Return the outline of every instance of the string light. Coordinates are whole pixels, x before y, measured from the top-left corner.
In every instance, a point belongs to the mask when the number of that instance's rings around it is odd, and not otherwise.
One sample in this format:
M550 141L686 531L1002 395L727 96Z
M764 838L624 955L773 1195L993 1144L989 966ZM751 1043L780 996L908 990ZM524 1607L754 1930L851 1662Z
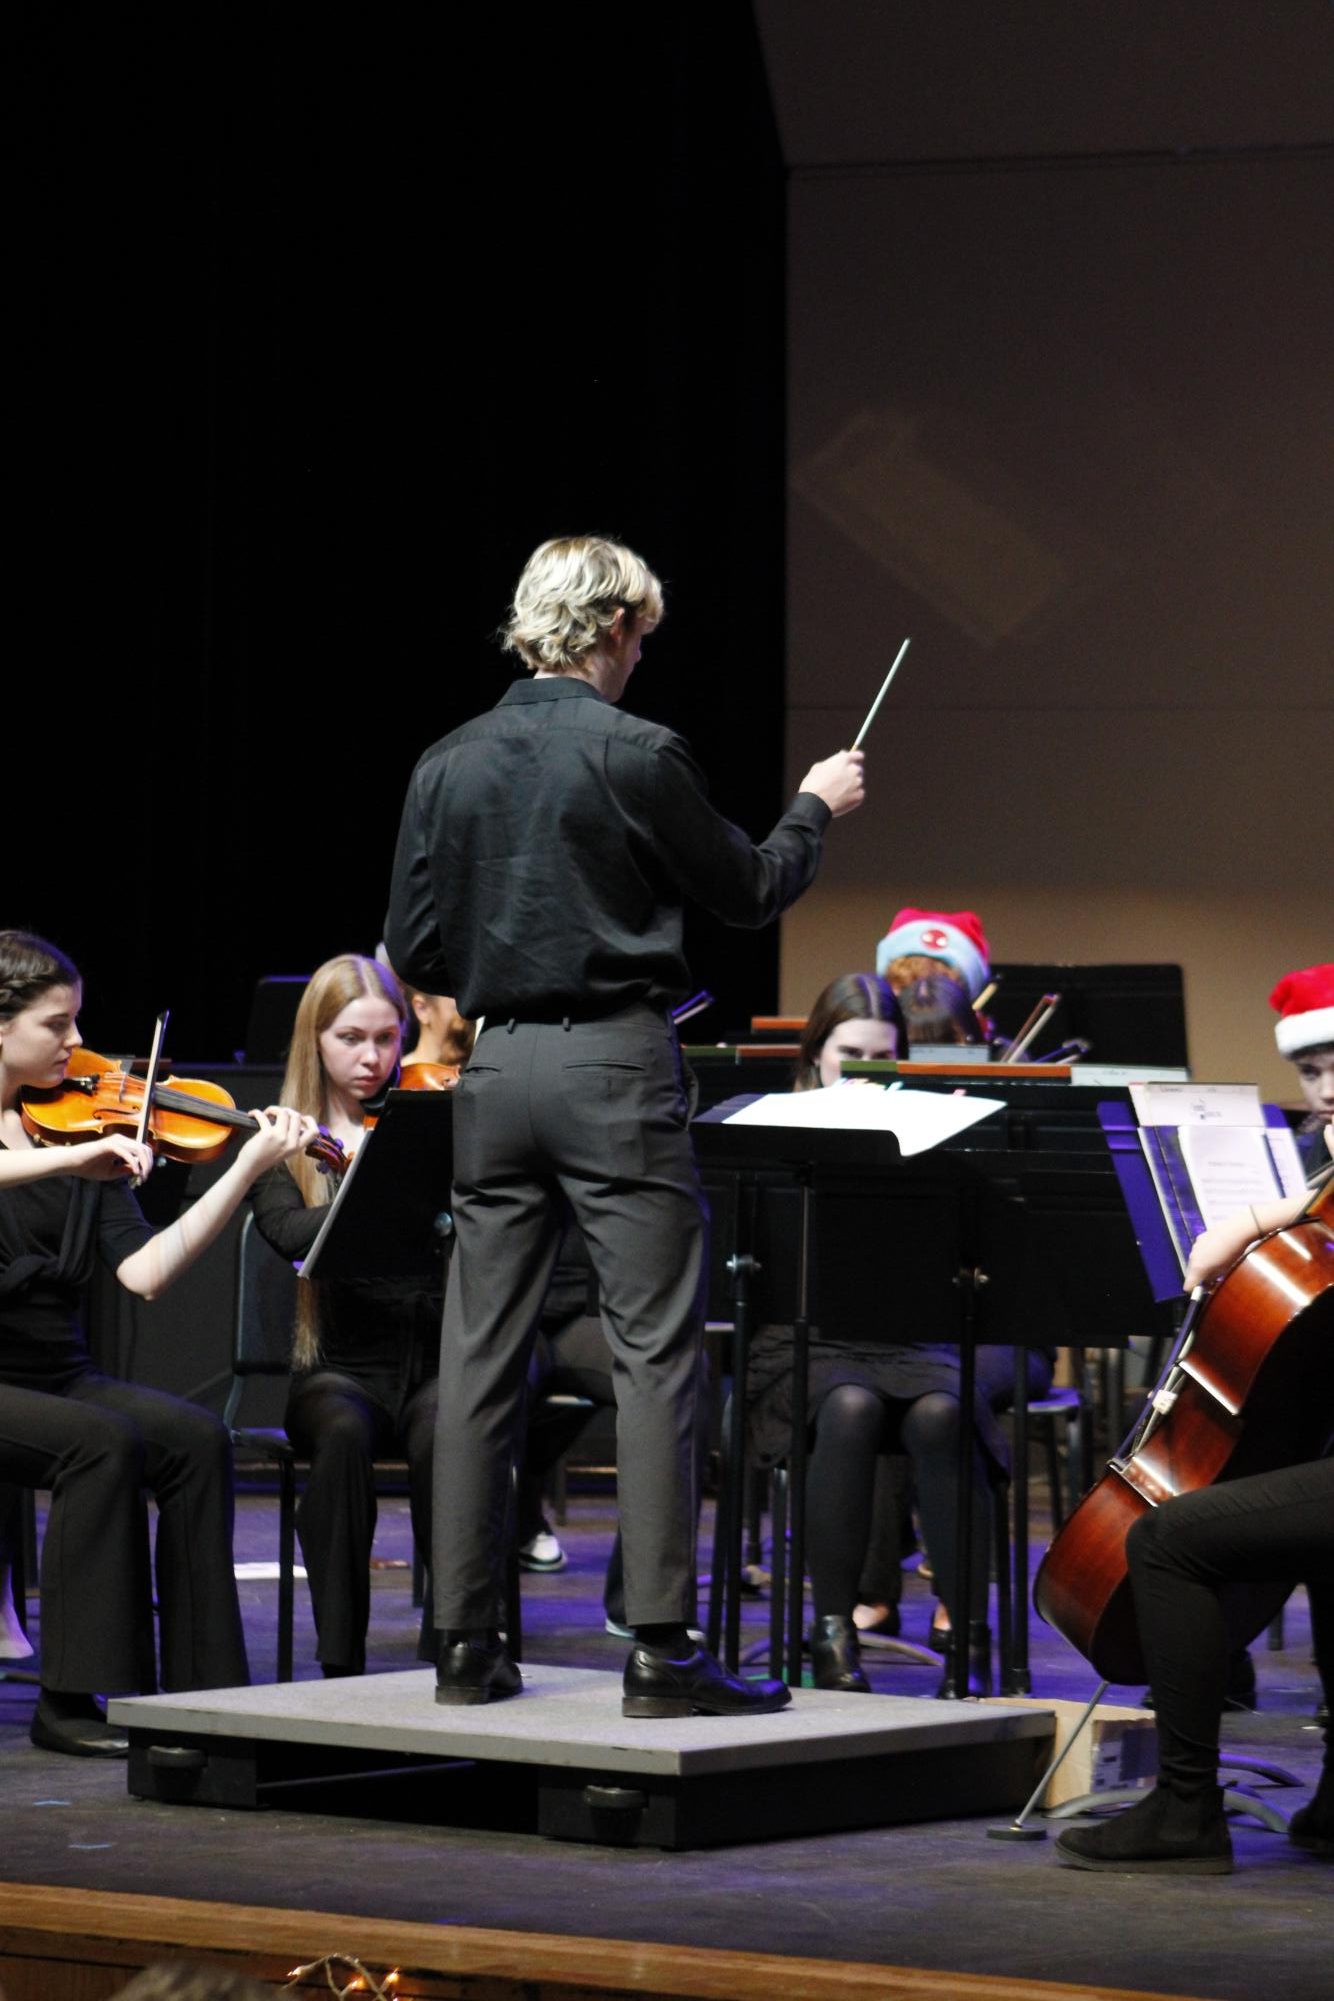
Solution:
M348 2001L348 1997L361 1993L367 1994L371 2001L393 2001L393 1993L400 1980L400 1969L396 1968L377 1978L355 1955L333 1951L290 1971L285 1984L289 1988L323 1971L330 1992L341 2001ZM336 1976L335 1968L351 1969L353 1978L341 1985L341 1976Z

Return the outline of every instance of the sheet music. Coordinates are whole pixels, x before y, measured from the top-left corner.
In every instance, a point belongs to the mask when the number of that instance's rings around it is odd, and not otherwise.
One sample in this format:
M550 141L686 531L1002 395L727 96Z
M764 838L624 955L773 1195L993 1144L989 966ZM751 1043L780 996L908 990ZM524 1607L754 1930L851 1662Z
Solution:
M765 1094L728 1117L727 1124L825 1129L887 1131L894 1134L905 1159L943 1144L1005 1106L1003 1101L961 1093L936 1093L847 1081L825 1089Z
M306 1257L296 1268L300 1277L311 1277L323 1246L333 1227L335 1218L343 1205L348 1190L374 1136L373 1128L364 1137L353 1153L350 1162L343 1172L333 1200L326 1209L323 1223Z
M1131 1100L1141 1126L1195 1126L1264 1127L1265 1115L1256 1084L1151 1082L1131 1085Z
M1283 1194L1300 1192L1305 1184L1292 1133L1252 1127L1207 1127L1190 1125L1180 1128L1182 1155L1206 1228L1258 1203L1270 1203Z

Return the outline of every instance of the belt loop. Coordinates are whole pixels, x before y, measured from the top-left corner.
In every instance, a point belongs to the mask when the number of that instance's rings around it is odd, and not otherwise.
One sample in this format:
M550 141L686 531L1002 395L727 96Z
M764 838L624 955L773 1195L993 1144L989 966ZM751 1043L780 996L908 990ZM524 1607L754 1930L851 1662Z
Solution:
M506 1025L506 1032L512 1035L516 1027L516 1018L510 1018Z
M562 1027L563 1031L569 1033L571 1026L571 1022L570 1018L567 1014L562 1020Z

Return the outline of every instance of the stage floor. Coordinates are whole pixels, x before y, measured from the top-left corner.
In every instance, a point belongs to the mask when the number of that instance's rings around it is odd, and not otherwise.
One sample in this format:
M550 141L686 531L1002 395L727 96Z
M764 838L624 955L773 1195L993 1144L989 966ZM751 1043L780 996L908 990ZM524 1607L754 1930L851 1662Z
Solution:
M1092 1876L1059 1868L1050 1841L1017 1848L987 1839L988 1816L958 1817L674 1853L549 1840L527 1833L434 1825L429 1777L389 1784L375 1816L349 1818L338 1786L314 1787L258 1812L142 1801L129 1796L124 1768L55 1758L27 1744L32 1688L0 1681L0 1797L4 1798L4 1877L17 1882L74 1886L427 1922L783 1954L1126 1987L1236 2001L1328 2001L1334 1869L1248 1821L1236 1825L1237 1874L1221 1880ZM562 1539L571 1557L564 1573L524 1579L529 1671L572 1667L616 1672L626 1647L601 1631L600 1585L614 1522L608 1498L576 1495ZM1285 1764L1311 1786L1321 1758L1305 1598L1290 1602L1283 1652L1254 1648L1262 1710L1226 1720L1228 1746ZM416 1632L405 1568L376 1572L369 1665L391 1682L412 1665ZM1032 1669L1036 1696L1084 1699L1092 1692L1091 1670L1035 1620ZM273 1676L275 1584L262 1578L241 1585L256 1682ZM874 1687L936 1717L933 1669L882 1662L868 1654ZM274 1555L274 1503L246 1496L239 1505L237 1558L262 1561ZM383 1504L378 1551L393 1562L407 1558L406 1503ZM924 1582L905 1579L904 1629L924 1638L933 1600ZM318 1693L325 1689L312 1662L304 1593L299 1593L298 1674ZM495 1718L544 1705L526 1700L484 1712ZM756 1601L746 1637L758 1637L768 1606ZM312 1940L312 1952L348 1944L343 1938ZM1135 1701L1142 1691L1122 1689L1109 1699Z

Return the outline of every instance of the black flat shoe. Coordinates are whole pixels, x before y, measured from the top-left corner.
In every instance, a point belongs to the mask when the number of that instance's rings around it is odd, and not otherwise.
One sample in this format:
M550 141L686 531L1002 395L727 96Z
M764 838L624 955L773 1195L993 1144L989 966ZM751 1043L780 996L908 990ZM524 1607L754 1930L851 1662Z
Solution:
M40 1696L30 1724L30 1740L38 1748L67 1755L107 1759L128 1757L129 1739L97 1713L85 1715L62 1715Z
M1055 1845L1059 1861L1075 1868L1115 1872L1209 1875L1232 1873L1233 1852L1219 1787L1213 1786L1198 1798L1182 1800L1157 1786L1141 1801L1097 1826L1067 1829L1059 1835Z
M680 1717L696 1713L722 1716L770 1713L786 1707L791 1699L790 1690L781 1680L750 1680L729 1674L715 1658L699 1648L683 1660L673 1660L641 1645L632 1650L624 1670L622 1714L627 1717Z
M436 1702L445 1705L479 1704L513 1697L522 1691L522 1676L498 1638L493 1641L463 1640L442 1646L437 1667Z
M813 1684L817 1689L842 1692L871 1693L870 1684L860 1662L857 1630L851 1619L838 1615L825 1615L816 1621L810 1640Z

